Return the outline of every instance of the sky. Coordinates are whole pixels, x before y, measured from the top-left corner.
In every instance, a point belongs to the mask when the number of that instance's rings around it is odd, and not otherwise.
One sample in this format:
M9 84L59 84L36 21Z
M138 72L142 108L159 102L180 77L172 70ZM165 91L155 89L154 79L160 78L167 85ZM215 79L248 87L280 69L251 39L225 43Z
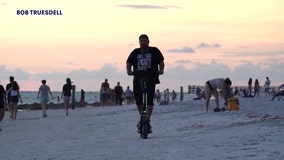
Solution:
M126 59L133 49L139 47L138 38L143 32L149 36L151 46L158 47L164 55L165 61L165 72L160 78L161 84L157 85L157 89L168 89L179 91L181 86L185 88L189 85L203 85L207 80L222 77L230 77L234 85L241 85L246 86L249 78L258 79L263 85L266 77L270 77L273 87L284 83L284 31L284 16L281 11L284 1L278 0L203 0L197 1L191 0L167 1L163 0L149 1L120 0L122 1L99 0L95 1L91 0L58 0L54 1L46 0L0 0L0 55L1 59L0 68L0 76L1 84L5 86L8 82L9 76L14 76L16 81L20 84L21 90L28 91L37 91L43 78L53 91L61 91L66 78L70 77L76 86L77 90L83 89L87 91L98 91L102 82L107 78L112 89L119 80L123 87L132 86L132 78L127 75L125 69ZM62 15L17 15L17 10L56 10L61 11Z

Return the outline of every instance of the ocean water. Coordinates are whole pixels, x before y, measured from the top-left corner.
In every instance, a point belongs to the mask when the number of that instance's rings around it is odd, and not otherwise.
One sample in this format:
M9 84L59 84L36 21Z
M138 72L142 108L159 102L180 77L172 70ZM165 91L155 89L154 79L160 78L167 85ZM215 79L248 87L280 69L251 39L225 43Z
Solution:
M22 91L19 93L21 93L23 104L29 104L38 103L41 101L37 98L38 92L36 91ZM86 92L85 90L85 102L89 103L90 104L95 102L99 102L100 100L100 96L99 92ZM53 101L51 97L50 98L49 96L50 100L49 102L56 103L61 103L64 101L61 98L61 96L62 92L52 92L52 94L54 98ZM76 92L75 95L75 100L79 102L81 98L81 92Z
M36 91L21 91L22 101L23 103L21 104L29 104L38 103L41 101L37 98L38 92ZM95 102L100 102L100 93L98 92L89 92L85 91L85 102L89 104L91 104ZM63 101L61 98L61 96L62 92L52 92L54 98L52 101L51 96L49 102L56 103L62 103ZM195 96L194 94L190 94L184 93L184 101L192 100ZM76 92L75 95L75 99L78 103L80 101L81 97L81 92ZM177 93L177 100L175 101L179 101L180 99L180 95L181 94ZM163 94L162 92L161 98L163 98Z

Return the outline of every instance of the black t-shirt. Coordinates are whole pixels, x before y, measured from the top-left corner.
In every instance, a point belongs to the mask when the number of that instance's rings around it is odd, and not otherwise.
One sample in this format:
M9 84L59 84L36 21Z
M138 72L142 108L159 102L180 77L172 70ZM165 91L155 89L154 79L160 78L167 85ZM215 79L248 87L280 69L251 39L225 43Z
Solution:
M141 48L137 48L132 51L127 60L127 63L129 63L132 65L133 65L134 72L134 76L142 77L146 76L149 77L154 76L158 76L158 66L164 59L164 58L162 54L158 48L154 47L148 47L148 49L146 53L142 53L141 50Z
M72 86L71 84L64 84L63 87L64 96L69 96L70 97L71 96Z
M123 92L123 88L120 86L115 86L114 90L117 96L121 96Z
M12 87L12 83L10 83L6 85L6 91L7 91ZM10 91L8 94L8 100L10 96Z

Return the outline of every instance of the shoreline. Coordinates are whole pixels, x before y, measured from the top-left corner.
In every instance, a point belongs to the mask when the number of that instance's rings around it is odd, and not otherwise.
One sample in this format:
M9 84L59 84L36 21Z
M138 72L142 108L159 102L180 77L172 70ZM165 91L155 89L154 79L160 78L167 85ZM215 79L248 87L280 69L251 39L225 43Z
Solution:
M76 102L74 103L70 103L70 109L72 109L84 107L90 106L95 107L100 107L101 105L101 103L99 102L90 103L84 102ZM36 103L28 104L18 104L18 110L42 110L41 105L40 103L34 102ZM64 106L64 102L60 103L55 103L51 102L47 104L46 108L49 109L62 109L66 108ZM5 108L5 112L6 111L9 109ZM108 106L113 106L111 105L110 105Z

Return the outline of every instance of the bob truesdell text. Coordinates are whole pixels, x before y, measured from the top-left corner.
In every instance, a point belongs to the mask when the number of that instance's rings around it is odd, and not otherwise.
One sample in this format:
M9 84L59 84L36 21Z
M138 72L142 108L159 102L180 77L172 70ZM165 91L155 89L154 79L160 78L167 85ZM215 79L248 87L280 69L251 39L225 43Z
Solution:
M16 13L18 15L63 15L63 14L62 10L17 10Z

